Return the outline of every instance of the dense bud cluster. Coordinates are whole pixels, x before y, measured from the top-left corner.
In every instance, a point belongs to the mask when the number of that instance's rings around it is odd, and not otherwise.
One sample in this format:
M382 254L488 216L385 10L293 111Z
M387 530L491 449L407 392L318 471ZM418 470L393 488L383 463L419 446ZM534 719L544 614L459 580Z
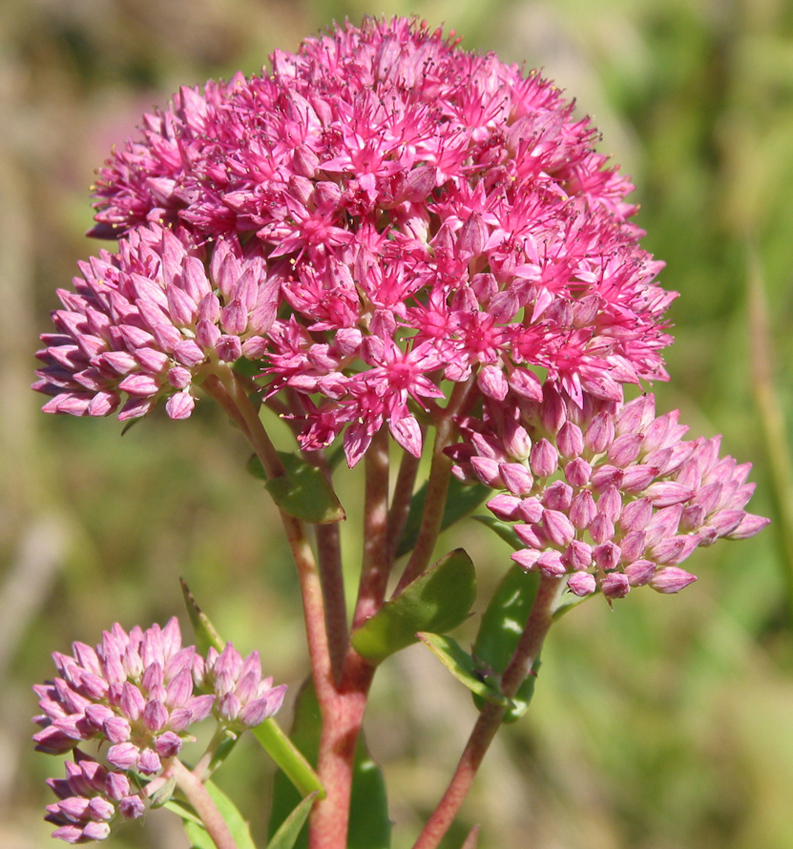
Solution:
M156 625L144 631L136 626L128 632L115 623L95 649L75 641L72 656L56 652L52 656L59 674L53 681L34 686L43 713L33 719L43 729L34 735L37 750L54 755L74 751L74 762L66 762L67 779L50 783L61 801L48 808L50 821L63 825L54 835L70 842L80 842L80 828L85 839L100 839L109 833L108 822L118 813L129 819L143 814L146 784L166 772L169 760L179 755L185 740L192 740L191 727L212 714L228 731L237 732L257 725L279 710L287 687L272 687L272 678L263 678L258 652L243 659L230 643L220 655L212 648L204 659L193 646L182 647L178 621L173 617L163 629ZM107 768L77 748L82 743L108 744L104 754Z
M678 424L678 411L656 417L653 395L644 395L627 404L589 398L579 408L546 384L541 403L513 397L512 404L488 404L481 420L462 422L468 438L452 450L458 476L472 478L502 492L487 503L494 516L511 524L524 547L512 556L522 567L554 577L568 575L568 590L581 597L600 590L609 598L624 597L632 587L648 584L659 592L677 592L696 578L678 567L698 546L710 545L721 537L740 539L757 533L769 521L743 510L755 488L746 482L751 464L738 465L732 457L719 458L720 437L683 441L687 428Z

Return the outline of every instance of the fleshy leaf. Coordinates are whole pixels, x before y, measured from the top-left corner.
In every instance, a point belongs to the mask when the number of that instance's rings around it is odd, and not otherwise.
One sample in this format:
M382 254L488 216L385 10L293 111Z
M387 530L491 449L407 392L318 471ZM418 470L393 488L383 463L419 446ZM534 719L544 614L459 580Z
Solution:
M225 643L220 637L207 616L198 605L185 580L180 578L181 587L188 615L195 634L196 646L201 654L205 654L210 647L214 647L217 651L222 652L225 647Z
M385 785L381 770L369 756L363 738L359 737L354 764L351 803L350 827L348 836L347 849L387 849L390 845L391 824L388 812ZM321 726L320 714L313 686L309 680L303 687L296 701L291 739L309 758L312 762L316 762ZM280 771L275 775L270 830L272 834L286 820L299 801L298 792ZM308 842L306 828L301 830L294 849L306 849Z
M463 649L455 640L448 636L425 632L421 632L417 634L420 641L443 663L453 676L470 690L482 698L504 706L508 705L508 700L500 693L485 682L483 673L477 666L476 660Z
M516 648L535 598L539 581L539 574L525 571L520 565L516 564L509 569L496 590L483 616L473 649L473 655L482 665L489 668L495 680L504 672ZM513 698L504 721L512 722L518 719L527 709L533 693L537 669L539 665L538 660L533 670ZM485 702L475 694L474 699L480 711Z
M441 526L441 531L446 529L473 511L491 494L492 490L481 484L463 484L453 476L450 480L445 508ZM397 552L398 558L412 550L416 543L421 523L427 489L426 482L415 494L412 499L406 525Z
M268 480L258 458L254 455L249 459L247 469L255 477L265 481L265 486L281 510L292 516L313 524L335 523L346 519L345 512L334 491L321 470L294 454L283 452L278 452L286 471L285 475Z
M515 550L520 550L526 547L524 543L519 538L515 532L513 525L499 520L492 516L474 516L473 518L477 521L483 524L495 532L499 537L510 545Z
M399 595L385 603L381 609L352 634L352 645L361 655L372 663L379 663L393 653L417 641L416 633L420 631L442 633L456 626L466 619L476 597L476 580L472 561L464 549L456 549L408 585Z
M267 849L293 849L317 796L316 791L304 798L284 821L267 845Z
M211 798L229 829L238 849L256 849L255 845L251 836L249 826L228 796L209 780L205 786ZM215 849L215 845L204 828L191 820L184 821L184 827L193 849Z
M276 764L290 780L302 795L316 793L320 798L324 798L325 792L318 776L304 756L287 736L274 719L270 718L253 728L251 732Z

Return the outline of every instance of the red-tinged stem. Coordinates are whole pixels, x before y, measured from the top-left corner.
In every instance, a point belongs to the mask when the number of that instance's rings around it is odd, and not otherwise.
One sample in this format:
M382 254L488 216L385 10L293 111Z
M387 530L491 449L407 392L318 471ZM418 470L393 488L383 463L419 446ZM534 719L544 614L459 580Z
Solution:
M349 637L341 557L339 524L335 523L316 526L317 557L319 565L320 577L325 607L325 621L334 679L337 684L340 682L343 664L349 643Z
M309 849L346 849L355 750L364 714L368 692L375 669L350 647L345 658L338 694L330 710L322 710L322 724L317 771L328 796L316 804L310 815ZM383 603L389 571L388 548L388 431L383 427L374 437L365 457L365 501L363 558L358 600L352 626L357 627L376 612Z
M318 700L321 707L330 705L336 695L327 633L325 629L325 617L323 596L317 565L302 522L298 519L279 510L292 556L297 569L302 598L310 662ZM237 422L249 440L269 480L285 473L282 461L267 434L256 410L232 369L218 365L214 374L205 379L204 388Z
M398 583L394 595L398 595L405 587L425 571L429 565L441 528L447 497L452 465L452 461L445 453L445 449L450 445L455 429L454 418L465 405L474 380L473 375L467 382L456 384L446 407L435 421L436 433L421 525L416 543L408 563Z
M479 767L504 718L506 708L488 702L479 716L447 790L414 845L413 849L436 849L452 823L473 783ZM545 638L553 620L553 613L564 584L564 578L551 578L541 575L538 592L517 647L502 677L501 688L504 695L510 698L515 694L537 660Z
M353 628L357 628L380 608L384 599L389 572L388 545L389 452L388 430L383 426L374 436L365 456L365 500L364 533L362 564L358 598L353 620Z
M421 459L416 457L408 452L404 452L402 457L389 512L388 541L388 554L389 562L393 563L408 519L415 483Z
M239 849L225 821L221 815L202 781L178 760L174 758L166 769L166 773L174 778L176 785L196 812L204 827L217 849Z

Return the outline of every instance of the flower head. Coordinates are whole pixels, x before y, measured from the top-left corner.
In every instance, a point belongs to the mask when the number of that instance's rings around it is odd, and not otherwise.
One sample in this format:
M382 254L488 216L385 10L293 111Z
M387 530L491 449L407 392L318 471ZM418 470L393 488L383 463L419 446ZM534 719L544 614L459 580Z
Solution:
M156 624L144 631L137 626L128 632L115 623L95 649L79 641L72 644L73 655L52 654L59 675L50 682L34 686L42 713L33 719L42 729L33 736L37 750L55 755L73 751L74 761L66 763L67 779L49 782L61 801L48 807L48 820L62 827L54 835L72 843L104 838L109 832L108 822L119 812L126 818L141 816L145 799L165 780L169 760L178 756L185 741L192 740L191 726L213 714L224 728L235 733L253 727L279 711L286 686L272 687L272 678L263 678L259 657L256 651L243 660L230 643L220 654L212 648L204 659L193 646L183 647L178 621L173 617L163 629ZM91 741L106 745L104 766L78 749L79 744Z
M514 524L514 530L523 547L512 555L522 567L556 577L566 575L569 592L584 597L599 590L609 599L625 596L632 587L648 584L660 593L675 593L697 579L678 566L698 547L711 544L721 537L741 539L759 532L769 520L744 511L755 485L746 483L751 464L738 465L732 457L719 457L720 438L683 440L687 428L679 424L677 411L656 417L653 395L644 395L627 404L586 397L580 409L547 383L540 402L518 398L504 405L488 404L482 421L467 420L468 440L451 450L457 460L456 473L503 491L487 503L495 517Z
M112 822L119 814L126 819L134 819L142 816L146 808L145 795L132 785L126 775L119 771L107 769L92 757L75 748L74 761L65 761L66 779L48 779L47 783L59 799L58 803L48 804L45 820L59 827L51 835L72 844L104 839L109 835Z
M212 710L219 722L230 730L239 730L256 726L277 712L281 708L287 685L272 686L272 677L263 678L259 654L255 651L243 659L232 643L228 643L220 654L213 648L209 649L206 660L198 656L192 672L198 689L212 692L217 697Z
M382 426L411 454L422 451L421 410L431 417L443 387L474 380L483 396L500 401L511 391L538 398L537 367L578 407L586 394L618 402L624 384L665 377L660 351L669 341L662 316L674 296L654 282L662 265L639 247L640 231L628 221L636 208L624 199L633 187L592 148L596 134L550 82L490 55L472 55L418 21L395 18L348 25L304 42L296 54L274 53L269 74L179 91L170 108L144 117L141 138L116 152L99 175L95 235L121 235L120 254L91 261L55 316L58 334L46 337L39 389L55 396L44 410L93 415L109 414L127 394L120 416L142 415L161 397L175 419L191 414L193 387L219 362L243 356L260 363L268 394L285 390L305 448L318 449L342 434L349 464L357 462Z
M83 277L74 279L75 292L58 291L64 308L52 314L58 333L42 336L46 346L36 354L47 365L37 373L40 379L33 388L54 396L44 407L44 412L64 412L76 415L105 415L117 409L124 394L128 397L118 416L123 420L144 415L160 398L167 398L166 410L173 419L188 418L194 406L194 383L201 380L219 362L233 362L243 355L256 359L265 349L263 335L275 319L279 286L268 278L260 250L243 250L235 236L222 239L214 246L209 270L202 261L205 251L192 247L190 235L182 230L175 233L155 224L134 230L122 241L118 255L102 251L99 257L80 265Z

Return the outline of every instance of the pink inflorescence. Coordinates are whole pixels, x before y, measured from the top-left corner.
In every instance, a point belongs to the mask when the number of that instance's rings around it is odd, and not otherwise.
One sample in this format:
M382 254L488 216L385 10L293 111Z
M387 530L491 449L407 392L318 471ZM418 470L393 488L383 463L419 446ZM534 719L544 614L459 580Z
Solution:
M258 652L243 659L230 643L220 655L211 648L205 660L193 646L182 647L178 621L173 617L163 629L156 625L144 631L136 626L128 633L116 623L95 650L82 642L73 643L73 656L54 652L53 657L59 675L51 682L34 686L42 713L33 720L43 728L33 736L37 750L54 755L73 751L74 761L66 763L66 779L49 782L61 801L48 807L48 820L61 826L53 835L72 843L106 838L110 822L117 813L129 819L142 815L148 793L157 788L157 778L167 772L168 761L179 755L185 740L191 740L190 727L211 715L231 734L253 727L279 711L287 687L272 687L272 678L263 679ZM78 748L79 744L88 742L109 745L104 754L106 768ZM212 677L204 671L213 664L223 669Z
M738 465L732 457L719 458L720 437L683 441L687 428L678 423L678 411L656 417L653 395L644 395L627 404L588 397L580 408L546 383L541 403L513 397L507 404L487 404L482 418L461 423L469 438L451 451L456 460L455 473L503 491L487 503L495 518L514 524L515 535L523 546L512 558L526 569L539 571L550 577L567 576L567 589L581 598L600 590L608 599L624 597L632 587L647 585L662 593L678 592L697 578L678 567L697 547L709 545L721 537L739 539L755 535L769 520L744 511L755 485L746 483L751 464Z
M628 220L636 208L624 200L633 187L592 148L597 134L550 82L489 55L473 55L418 21L396 18L343 27L304 42L296 54L274 53L270 74L180 90L168 110L144 116L141 138L117 150L98 175L95 235L120 237L120 251L83 264L75 293L61 292L64 309L53 314L59 333L45 337L38 389L53 396L46 411L105 416L120 406L122 419L142 415L162 398L172 419L190 415L196 385L221 364L242 356L259 364L267 394L284 390L304 448L316 450L343 434L348 463L355 464L383 425L408 452L421 453L423 437L418 410L432 416L447 386L472 381L483 397L500 402L511 392L536 401L542 396L537 367L573 405L582 406L585 396L618 402L624 384L666 377L659 351L670 342L662 317L674 295L654 283L661 264L639 247L640 230Z

